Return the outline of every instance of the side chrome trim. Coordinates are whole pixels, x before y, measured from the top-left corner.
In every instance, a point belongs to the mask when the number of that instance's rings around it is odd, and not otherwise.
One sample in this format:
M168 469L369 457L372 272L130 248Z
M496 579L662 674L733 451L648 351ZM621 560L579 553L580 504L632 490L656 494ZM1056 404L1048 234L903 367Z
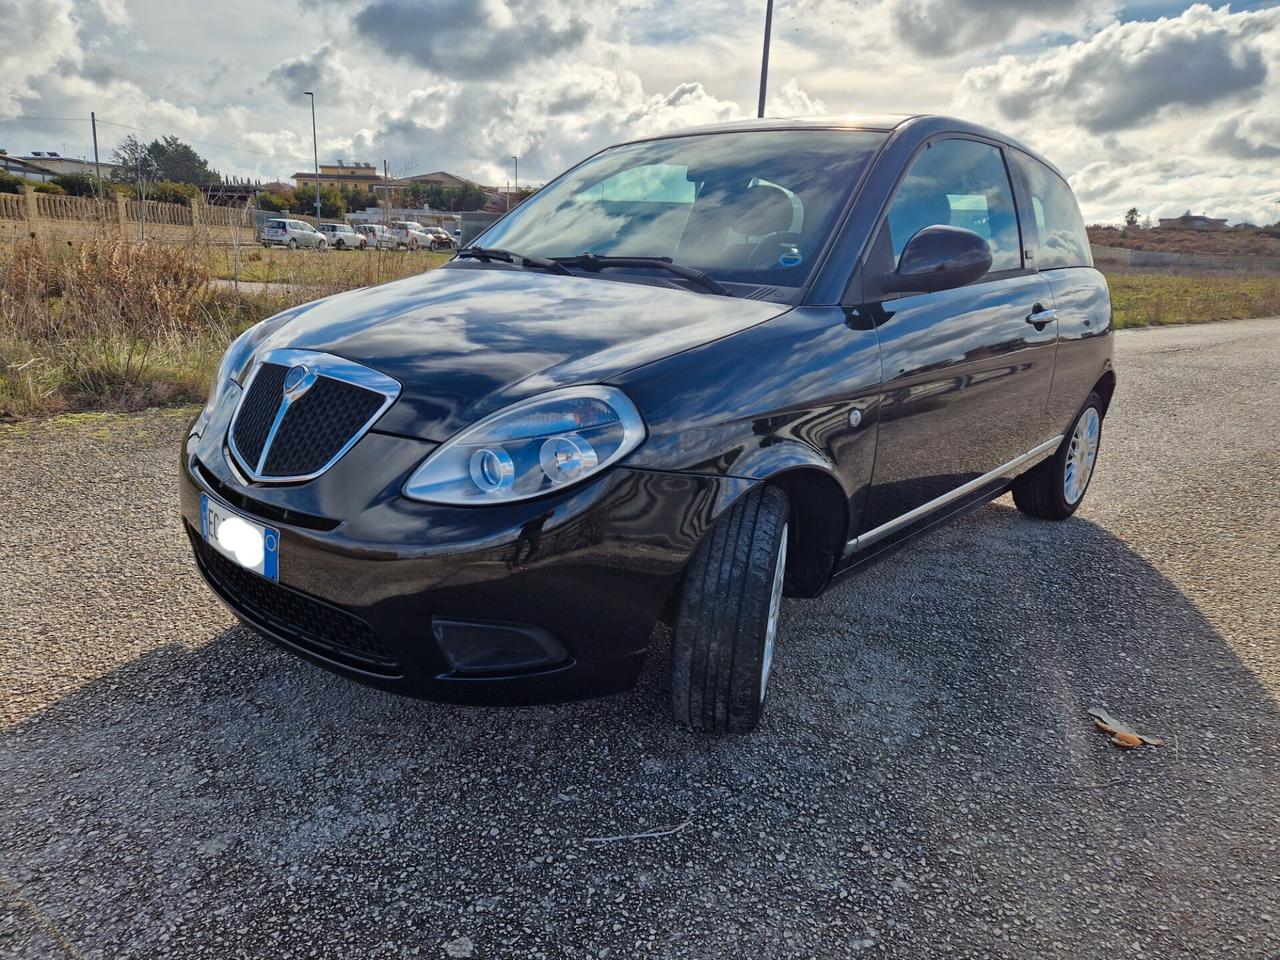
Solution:
M938 510L997 480L1008 478L1026 468L1033 466L1052 455L1064 439L1062 434L1039 445L1032 450L904 514L849 541L846 546L844 557L866 548Z
M350 360L316 351L278 347L254 358L252 370L246 378L227 432L227 445L232 455L231 459L252 481L267 483L294 483L314 479L324 473L342 458L396 400L401 393L401 384L393 378ZM310 387L318 377L325 377L357 386L382 395L384 401L371 417L353 433L336 454L317 470L305 475L283 476L266 476L262 473L275 438L291 403L305 393L306 389L282 392L278 407L257 463L251 466L237 448L235 442L235 426L254 379L266 362L288 367L305 366L308 370L306 387Z

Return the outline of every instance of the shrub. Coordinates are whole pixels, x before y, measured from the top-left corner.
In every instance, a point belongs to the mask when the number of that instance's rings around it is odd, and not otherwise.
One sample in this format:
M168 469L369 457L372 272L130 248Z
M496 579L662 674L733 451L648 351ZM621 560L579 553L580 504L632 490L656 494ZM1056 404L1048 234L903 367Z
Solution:
M114 192L114 185L106 179L99 179L87 173L62 174L54 178L52 182L62 188L65 193L75 196L111 196Z
M293 205L293 196L286 196L269 192L263 192L258 195L256 201L258 209L273 212L291 212Z
M161 180L144 184L140 191L136 183L125 185L125 191L134 199L144 199L159 202L189 205L192 200L200 195L200 188L194 185L165 180Z
M42 182L34 185L35 192L56 195L62 195L66 192L61 186L54 182Z
M0 171L0 193L5 193L18 194L23 192L23 186L25 182L22 178L16 176L5 171Z

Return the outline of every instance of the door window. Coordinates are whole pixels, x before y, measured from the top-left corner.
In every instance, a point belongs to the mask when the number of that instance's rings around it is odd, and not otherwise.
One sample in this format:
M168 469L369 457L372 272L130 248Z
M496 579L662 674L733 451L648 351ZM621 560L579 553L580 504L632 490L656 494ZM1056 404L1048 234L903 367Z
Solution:
M1037 264L1040 269L1086 266L1093 266L1087 233L1077 204L1069 185L1052 171L1036 160L1017 153L1017 162L1023 173L1031 196L1031 203L1039 237L1039 256Z
M889 208L886 224L890 232L895 265L910 238L921 229L934 225L952 225L975 231L989 243L992 255L992 272L1022 267L1021 243L1012 190L1001 151L987 144L963 139L947 139L935 142L916 158Z

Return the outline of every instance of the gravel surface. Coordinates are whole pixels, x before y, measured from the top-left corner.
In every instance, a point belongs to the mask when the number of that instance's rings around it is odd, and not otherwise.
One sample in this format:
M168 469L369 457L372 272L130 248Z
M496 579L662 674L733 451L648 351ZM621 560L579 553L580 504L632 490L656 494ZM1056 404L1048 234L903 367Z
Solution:
M0 956L26 958L761 957L1277 957L1280 953L1280 593L1277 586L1280 322L1252 321L1118 334L1119 385L1095 482L1078 517L1062 525L1021 519L1005 497L812 600L785 605L768 716L754 736L712 741L672 728L667 717L665 640L635 692L599 702L531 709L460 708L393 698L320 671L238 627L198 580L175 516L175 468L183 419L172 413L15 426L0 430L0 811ZM1169 746L1120 752L1090 726L1092 705L1169 739Z

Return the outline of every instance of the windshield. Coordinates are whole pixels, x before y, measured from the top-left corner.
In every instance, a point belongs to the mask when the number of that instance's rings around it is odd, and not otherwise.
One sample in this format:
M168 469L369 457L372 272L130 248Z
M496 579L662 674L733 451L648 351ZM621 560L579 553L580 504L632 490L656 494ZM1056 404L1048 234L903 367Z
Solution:
M670 258L675 263L699 269L721 281L802 286L864 166L885 135L857 130L793 130L730 133L671 138L616 147L589 159L536 194L474 241L476 245L540 257L570 257L585 253L609 256Z

